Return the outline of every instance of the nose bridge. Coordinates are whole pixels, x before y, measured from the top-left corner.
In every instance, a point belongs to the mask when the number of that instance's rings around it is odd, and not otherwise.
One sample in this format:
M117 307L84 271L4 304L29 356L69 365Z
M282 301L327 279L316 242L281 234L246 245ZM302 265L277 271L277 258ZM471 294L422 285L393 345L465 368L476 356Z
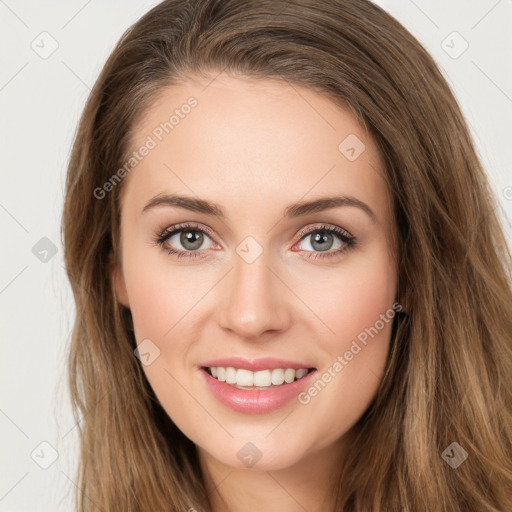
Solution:
M220 302L219 320L222 327L237 333L242 337L249 338L258 337L268 330L280 330L285 328L289 321L289 314L285 302L286 298L278 280L268 268L271 264L268 255L268 251L259 250L260 254L254 260L255 252L258 248L253 245L241 243L233 257L234 267L228 278L225 288L226 294Z

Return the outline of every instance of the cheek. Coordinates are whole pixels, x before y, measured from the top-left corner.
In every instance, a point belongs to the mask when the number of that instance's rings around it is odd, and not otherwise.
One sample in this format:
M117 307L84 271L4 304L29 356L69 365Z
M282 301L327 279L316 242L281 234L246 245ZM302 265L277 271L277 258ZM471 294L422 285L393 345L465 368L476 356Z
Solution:
M331 308L331 314L338 330L346 336L354 337L366 328L370 328L394 303L396 295L396 272L391 264L386 261L382 261L363 267L356 272L349 273L345 276L333 302L338 308Z
M149 338L155 340L160 340L163 336L172 326L172 319L168 313L174 310L173 303L177 300L155 273L155 269L148 268L136 273L136 280L129 283L128 290L130 301L130 307L134 324L135 336L138 343L145 338Z
M308 305L330 330L330 335L318 338L325 340L326 347L330 353L341 349L361 332L371 327L380 319L380 315L386 313L394 304L396 297L397 273L394 261L387 254L385 247L380 251L375 251L372 255L365 258L354 258L345 265L341 264L337 270L329 274L329 278L315 281L315 275L310 273L310 279L302 281L300 295L308 298Z
M159 248L150 248L145 250L135 251L124 261L125 280L130 303L136 337L138 342L145 338L155 339L160 343L172 336L172 331L204 293L200 272L188 271L169 264Z
M392 327L396 312L393 307L396 295L396 270L393 263L382 251L382 256L363 263L359 262L357 267L341 269L335 278L330 280L321 293L316 294L316 305L322 319L332 331L330 336L319 338L324 353L328 354L327 360L319 373L318 379L306 392L300 400L307 407L315 408L315 415L320 414L322 422L336 423L335 431L341 432L345 431L358 420L370 404L376 393L385 369L390 346Z
M137 345L149 338L154 351L159 355L151 364L144 365L143 369L151 385L159 397L167 397L162 401L173 409L167 411L171 417L190 408L186 393L182 393L179 383L183 383L190 379L190 351L194 344L193 340L201 338L200 328L202 324L196 315L201 315L201 300L212 286L212 275L193 267L181 268L171 264L160 249L152 247L148 249L135 249L123 262L127 290Z
M180 271L165 263L165 257L153 258L152 252L156 252L155 248L145 254L134 251L124 262L125 276L136 340L137 344L151 340L150 350L152 358L150 364L143 364L143 370L151 386L170 417L180 419L180 427L187 429L190 415L183 412L191 409L190 396L181 387L189 378L186 368L190 346L190 340L195 337L189 325L194 316L194 306L206 291L201 289L201 277L193 272Z

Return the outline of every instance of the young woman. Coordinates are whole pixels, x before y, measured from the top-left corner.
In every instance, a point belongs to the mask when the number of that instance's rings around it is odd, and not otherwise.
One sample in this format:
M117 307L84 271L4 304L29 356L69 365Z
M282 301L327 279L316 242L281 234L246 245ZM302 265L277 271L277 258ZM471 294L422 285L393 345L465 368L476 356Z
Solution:
M368 0L258 0L166 0L152 9L123 35L99 76L82 115L69 164L63 222L66 269L73 288L77 313L70 349L70 384L76 415L81 415L78 511L300 511L512 511L512 303L510 253L495 213L496 204L457 102L431 56L396 20Z

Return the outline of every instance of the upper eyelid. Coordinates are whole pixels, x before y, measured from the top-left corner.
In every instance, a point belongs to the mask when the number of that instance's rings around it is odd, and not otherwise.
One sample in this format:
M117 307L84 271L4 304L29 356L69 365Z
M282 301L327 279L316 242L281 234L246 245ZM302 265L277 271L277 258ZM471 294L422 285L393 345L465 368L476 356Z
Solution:
M299 240L315 231L320 231L324 230L333 232L336 234L340 234L339 231L340 231L348 238L355 239L355 237L346 229L339 226L335 226L327 223L321 223L320 222L321 226L312 227L308 227L304 228L299 231Z
M199 231L203 231L207 234L214 236L212 230L206 226L201 224L191 223L180 223L163 229L161 232L162 236L167 233L172 233L174 234L181 231L188 230L186 229L192 230L196 229Z

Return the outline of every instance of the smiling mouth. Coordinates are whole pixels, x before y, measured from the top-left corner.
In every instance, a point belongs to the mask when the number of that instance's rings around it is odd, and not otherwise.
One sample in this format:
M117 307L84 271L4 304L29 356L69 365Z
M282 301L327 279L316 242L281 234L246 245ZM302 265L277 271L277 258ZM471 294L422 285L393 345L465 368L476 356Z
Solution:
M311 372L317 370L314 368L303 368L299 369L287 368L268 369L253 372L249 370L230 367L201 367L204 371L217 380L238 389L249 390L268 390L285 386L303 378Z

